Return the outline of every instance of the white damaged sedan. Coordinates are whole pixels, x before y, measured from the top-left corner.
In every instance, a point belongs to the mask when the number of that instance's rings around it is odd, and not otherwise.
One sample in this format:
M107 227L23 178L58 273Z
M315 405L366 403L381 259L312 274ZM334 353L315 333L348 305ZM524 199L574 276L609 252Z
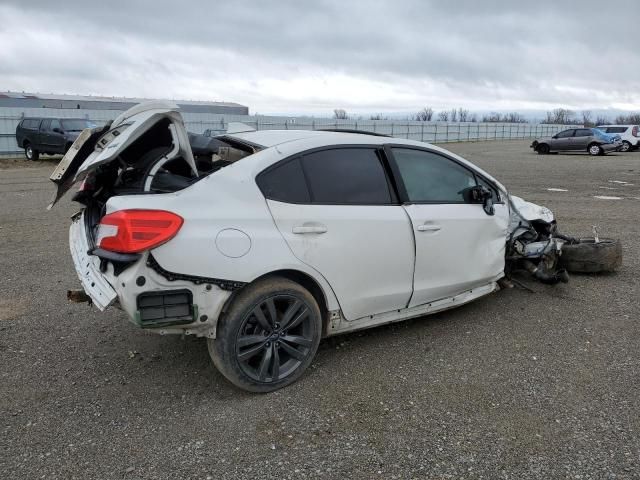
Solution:
M58 187L52 206L74 183L80 185L74 198L83 208L71 219L70 238L71 255L84 290L70 297L91 302L100 310L118 305L137 326L163 334L182 333L206 337L213 362L224 376L240 388L261 393L274 390L296 381L310 364L322 337L421 316L461 305L498 290L512 269L525 269L547 284L568 280L560 256L569 246L619 252L618 242L574 239L557 234L552 212L512 196L494 177L455 154L429 144L359 132L277 130L256 132L243 125L232 125L227 134L197 142L186 131L176 105L154 101L133 107L104 128L85 129L50 177ZM598 271L616 269L620 258L600 255Z

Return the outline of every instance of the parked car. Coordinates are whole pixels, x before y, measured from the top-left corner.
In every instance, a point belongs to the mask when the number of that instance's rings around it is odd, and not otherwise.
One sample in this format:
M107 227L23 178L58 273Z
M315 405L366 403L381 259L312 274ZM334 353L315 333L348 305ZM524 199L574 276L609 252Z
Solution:
M601 126L597 126L596 128L608 134L620 135L622 142L622 146L621 151L628 151L640 148L640 127L637 125L605 125Z
M560 152L579 151L583 151L593 155L602 155L614 151L618 151L622 149L623 145L619 135L609 135L597 129L591 128L572 128L560 132L550 137L540 138L533 141L530 147L539 154L544 154Z
M130 109L105 127L83 131L50 177L58 187L51 208L73 184L81 185L73 198L83 206L71 220L70 250L83 290L70 292L69 299L91 301L99 310L118 305L137 326L162 334L191 334L207 338L211 359L224 376L239 387L256 392L269 392L296 381L310 364L322 337L408 319L456 307L498 290L513 269L524 269L544 283L567 282L566 267L580 271L614 270L620 262L619 243L605 240L580 241L558 233L552 211L512 196L494 177L461 157L434 145L372 134L297 130L243 131L221 135L210 143L209 164L204 166L204 144L200 144L200 162L196 162L177 105L154 101Z
M47 154L62 154L66 152L83 129L96 127L95 123L85 119L57 118L23 118L16 128L16 141L19 147L24 149L26 158L34 161L38 160L40 153Z

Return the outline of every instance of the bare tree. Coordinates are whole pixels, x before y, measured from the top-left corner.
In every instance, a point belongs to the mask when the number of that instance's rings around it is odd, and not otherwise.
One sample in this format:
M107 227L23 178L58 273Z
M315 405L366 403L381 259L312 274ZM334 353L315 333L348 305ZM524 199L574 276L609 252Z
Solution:
M437 117L438 121L449 121L449 112L444 110L439 112Z
M416 121L431 121L433 117L433 109L430 107L425 107L417 113L416 112L415 117L414 117Z
M610 122L609 118L603 115L599 115L596 117L595 124L596 125L606 125L610 123Z
M452 109L451 109L449 113L449 117L451 122L457 122L458 120L457 113L458 113L456 109L454 108Z
M487 115L483 115L482 120L482 122L497 123L502 121L502 118L500 114L496 112L491 112L491 113Z
M592 112L589 110L584 110L581 112L582 120L582 124L586 127L591 127L595 125L592 122Z
M460 107L458 110L458 117L460 122L467 122L469 117L469 111Z
M388 120L388 117L378 113L379 114L372 114L369 119L372 120Z
M541 123L554 124L574 124L577 122L574 118L574 112L570 110L562 108L558 108L551 111L547 111L545 120Z
M620 115L616 117L615 122L617 124L640 124L640 114L636 113L631 113L633 114L625 115Z
M334 109L334 117L332 118L336 119L345 120L349 118L348 114L347 114L346 110L342 109Z
M469 118L469 122L474 122L474 123L478 121L477 115L476 113L472 113Z

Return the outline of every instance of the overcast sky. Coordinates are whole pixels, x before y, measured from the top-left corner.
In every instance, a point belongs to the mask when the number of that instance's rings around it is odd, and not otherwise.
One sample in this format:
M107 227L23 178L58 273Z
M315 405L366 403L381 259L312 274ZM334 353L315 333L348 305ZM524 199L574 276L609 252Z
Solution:
M462 107L472 110L544 110L560 106L577 110L610 108L640 111L640 2L632 0L600 1L428 1L424 0L366 1L191 1L107 2L30 0L0 1L0 90L161 98L235 101L249 106L252 113L295 113L328 114L338 107L357 113L416 111L428 105L436 109Z

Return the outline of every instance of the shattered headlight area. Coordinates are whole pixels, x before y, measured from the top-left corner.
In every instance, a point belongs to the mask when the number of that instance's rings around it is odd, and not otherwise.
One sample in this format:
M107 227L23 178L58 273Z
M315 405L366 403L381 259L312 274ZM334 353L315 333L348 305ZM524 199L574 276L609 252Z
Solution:
M519 197L508 196L511 217L506 249L505 275L507 279L511 279L512 274L518 271L525 271L541 282L548 284L567 283L569 279L569 272L589 273L613 272L622 265L622 248L619 240L600 238L594 225L593 230L593 237L577 238L559 233L554 215L548 208L525 201Z

